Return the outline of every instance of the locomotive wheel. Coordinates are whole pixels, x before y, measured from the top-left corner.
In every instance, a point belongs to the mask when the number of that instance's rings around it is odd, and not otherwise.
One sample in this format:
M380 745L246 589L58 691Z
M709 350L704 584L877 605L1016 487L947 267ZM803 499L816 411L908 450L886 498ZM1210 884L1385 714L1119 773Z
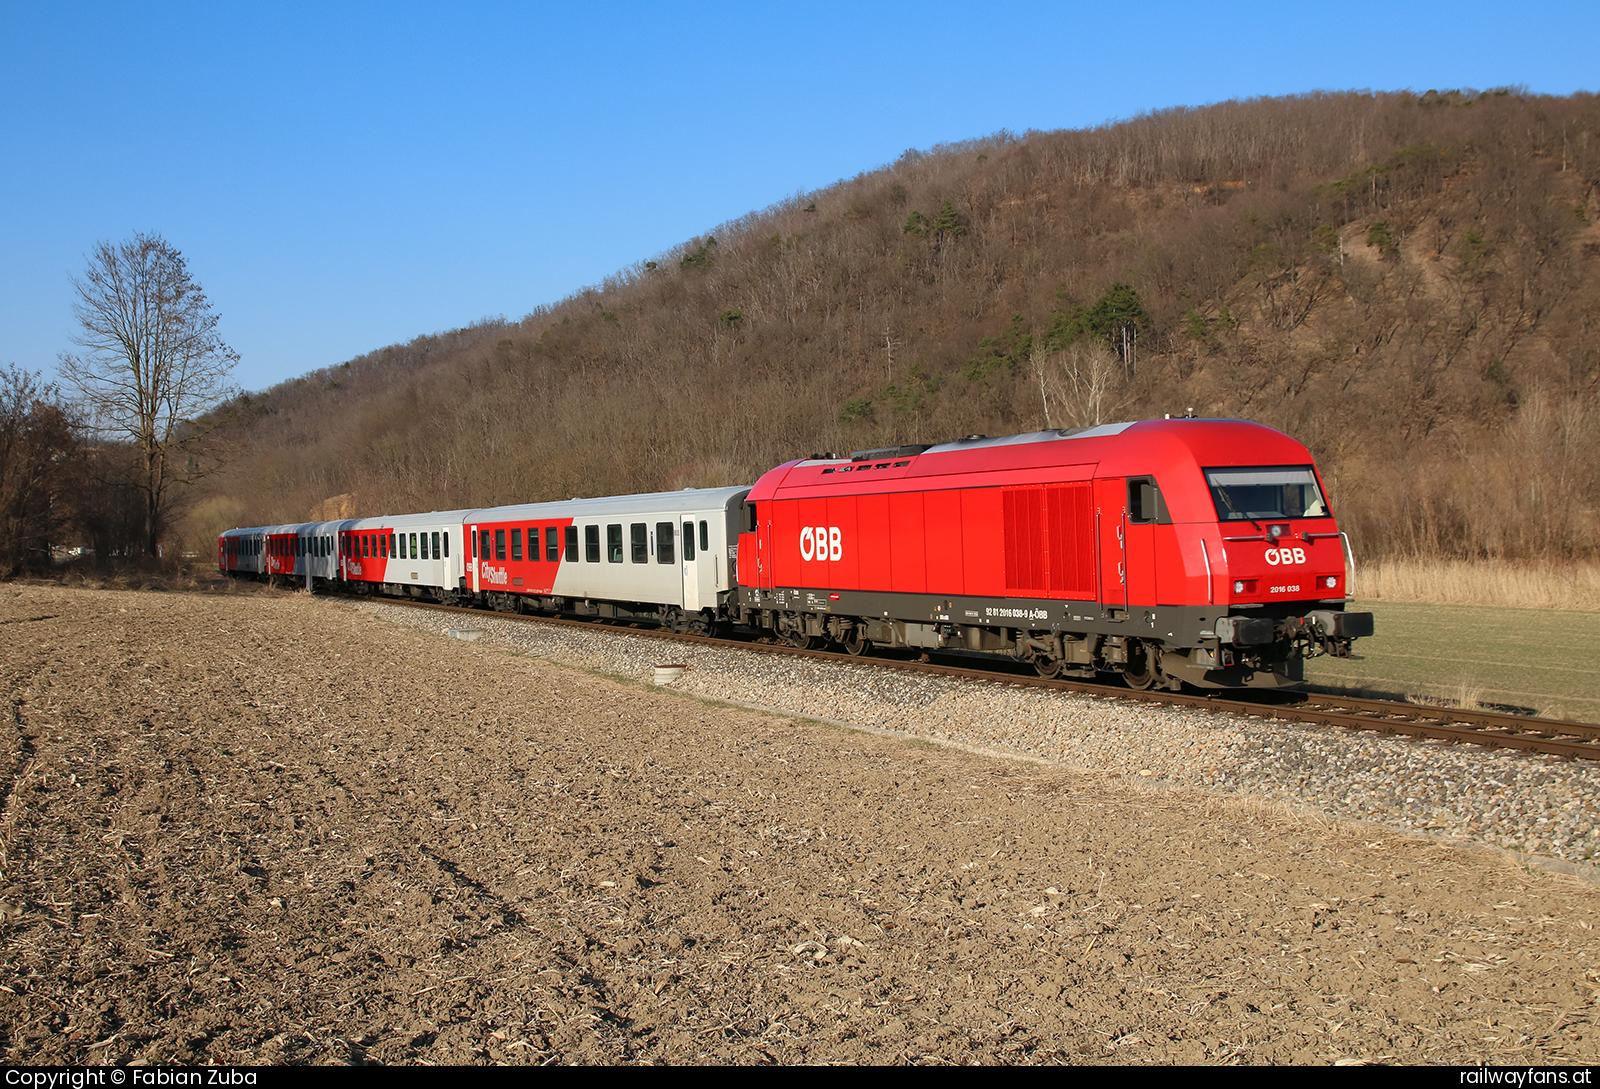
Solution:
M1128 648L1128 661L1122 673L1125 682L1131 689L1143 691L1150 688L1157 678L1158 670L1154 662L1154 654L1150 647L1136 641L1131 641Z
M873 644L863 635L863 628L856 627L851 630L844 643L844 648L849 655L859 657L869 652Z
M1054 659L1042 654L1034 657L1032 661L1037 674L1041 677L1047 679L1054 679L1061 675L1064 663L1059 659Z

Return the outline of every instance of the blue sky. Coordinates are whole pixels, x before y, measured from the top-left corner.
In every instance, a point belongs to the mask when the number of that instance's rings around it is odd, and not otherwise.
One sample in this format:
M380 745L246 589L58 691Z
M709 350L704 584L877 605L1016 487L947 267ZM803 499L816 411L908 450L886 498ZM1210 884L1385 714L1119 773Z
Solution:
M1508 7L1505 3L1189 4L968 3L312 5L0 3L0 362L49 372L72 336L71 285L94 242L154 230L182 250L222 316L221 331L242 357L237 383L253 390L396 341L498 315L515 318L744 213L895 160L903 151L1010 130L1078 128L1169 106L1316 90L1523 86L1544 94L1600 89L1593 2Z

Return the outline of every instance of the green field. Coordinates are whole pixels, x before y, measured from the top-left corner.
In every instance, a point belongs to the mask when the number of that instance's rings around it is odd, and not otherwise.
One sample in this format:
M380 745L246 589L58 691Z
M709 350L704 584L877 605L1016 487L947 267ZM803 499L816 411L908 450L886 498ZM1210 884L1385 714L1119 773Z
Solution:
M1345 691L1360 689L1387 696L1427 696L1453 702L1465 696L1486 706L1511 708L1588 722L1600 722L1600 613L1471 606L1378 602L1351 604L1351 610L1369 610L1375 614L1375 636L1357 641L1355 651L1365 657L1359 661L1322 657L1307 662L1307 678L1312 684Z

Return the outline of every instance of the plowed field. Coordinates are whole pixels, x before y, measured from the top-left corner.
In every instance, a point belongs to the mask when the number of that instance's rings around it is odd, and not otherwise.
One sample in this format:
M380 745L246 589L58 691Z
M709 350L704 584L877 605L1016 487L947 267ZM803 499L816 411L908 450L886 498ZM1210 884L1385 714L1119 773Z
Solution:
M158 1062L1336 1062L1546 1063L1600 1059L1600 891L1577 880L1516 868L1497 856L1298 815L1268 804L996 759L719 705L394 626L340 604L280 593L168 594L0 586L0 653L9 705L0 800L0 1042L7 1063Z

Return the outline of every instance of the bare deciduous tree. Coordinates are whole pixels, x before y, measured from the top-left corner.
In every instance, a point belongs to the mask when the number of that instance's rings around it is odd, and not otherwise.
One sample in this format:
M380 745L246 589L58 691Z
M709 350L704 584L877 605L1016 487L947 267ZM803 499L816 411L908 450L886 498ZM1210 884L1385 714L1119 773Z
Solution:
M207 471L199 447L207 429L196 425L195 418L229 396L228 378L239 357L216 332L219 319L200 286L191 277L182 254L158 234L139 234L120 244L98 243L83 278L72 280L79 297L73 308L82 330L73 340L84 353L61 355L61 373L79 392L93 427L103 435L131 442L139 455L139 473L133 485L142 494L145 512L144 549L155 556L176 485L189 483Z
M1065 426L1078 427L1099 426L1122 407L1123 399L1118 393L1123 375L1123 366L1118 356L1099 341L1084 337L1060 351L1051 353L1038 348L1030 360L1042 399L1047 427Z

